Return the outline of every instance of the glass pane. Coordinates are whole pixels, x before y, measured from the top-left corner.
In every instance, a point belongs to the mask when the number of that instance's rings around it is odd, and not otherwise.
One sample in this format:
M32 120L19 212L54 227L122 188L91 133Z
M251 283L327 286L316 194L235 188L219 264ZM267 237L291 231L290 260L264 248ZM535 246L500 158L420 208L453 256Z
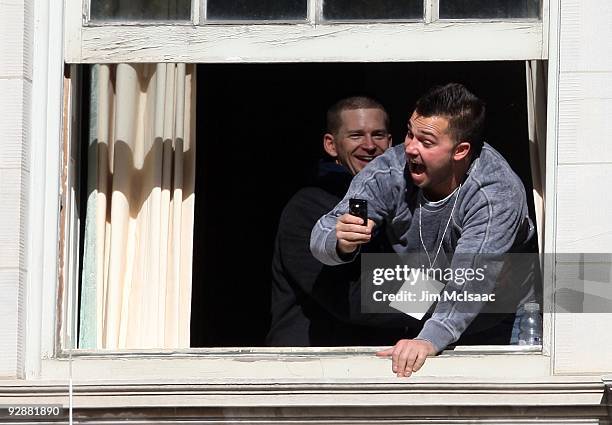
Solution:
M91 20L189 20L191 15L191 0L91 0Z
M303 20L307 18L307 0L207 0L207 19L218 20Z
M423 19L423 0L324 0L323 9L323 14L324 18L329 20L362 19Z
M458 18L540 18L541 0L440 0L439 15L441 19Z

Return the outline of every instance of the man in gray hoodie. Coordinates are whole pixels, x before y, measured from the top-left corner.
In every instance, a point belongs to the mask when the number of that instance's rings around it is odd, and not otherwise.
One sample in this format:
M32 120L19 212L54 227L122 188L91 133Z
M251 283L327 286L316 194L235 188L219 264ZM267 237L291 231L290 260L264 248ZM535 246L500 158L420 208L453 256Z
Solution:
M511 252L519 252L528 244L534 233L534 228L529 218L525 190L521 181L501 155L489 145L481 141L486 112L484 103L460 84L452 83L431 90L420 98L410 119L404 144L392 148L374 160L354 178L345 197L333 210L319 219L311 234L311 250L316 259L327 265L336 265L352 261L359 253L359 246L371 240L373 230L384 223L387 235L397 253L427 253L428 268L440 267L439 254L450 257L450 268L454 270L474 268L474 255L499 255ZM456 297L442 297L416 338L399 340L396 345L376 354L392 358L392 370L399 376L407 376L419 370L429 355L434 355L458 339L478 314L480 308L463 309ZM450 280L446 282L444 293L472 294L493 291L499 272L499 267L491 267L487 277L490 284L478 287L475 282L461 283ZM363 219L348 214L349 198L365 199L368 203L368 224L363 226ZM515 288L522 298L532 298L533 287Z

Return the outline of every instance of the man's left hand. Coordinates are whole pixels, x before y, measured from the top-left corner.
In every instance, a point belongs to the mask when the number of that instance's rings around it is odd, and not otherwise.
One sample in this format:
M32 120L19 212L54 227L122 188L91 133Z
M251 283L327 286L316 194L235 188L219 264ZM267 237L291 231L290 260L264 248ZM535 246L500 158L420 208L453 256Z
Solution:
M424 364L428 356L433 355L437 353L432 343L426 340L406 339L401 339L393 347L376 353L377 356L384 357L392 357L392 370L399 377L409 377L413 372L417 372Z

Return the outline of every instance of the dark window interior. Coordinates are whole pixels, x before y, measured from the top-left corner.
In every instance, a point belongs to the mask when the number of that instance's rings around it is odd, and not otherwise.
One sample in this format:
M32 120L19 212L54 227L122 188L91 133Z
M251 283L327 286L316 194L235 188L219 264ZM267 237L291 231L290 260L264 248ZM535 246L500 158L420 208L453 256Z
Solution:
M256 1L246 0L207 0L207 19L212 20L235 19L239 20L260 19L306 19L307 15L307 0L260 0Z
M325 19L335 20L348 19L414 19L423 20L423 2L420 0L378 0L374 2L361 0L325 0L323 4L323 14Z
M526 101L525 63L511 62L280 64L207 64L198 66L197 101L197 167L191 340L194 347L219 346L263 346L269 323L270 264L276 228L282 208L295 191L308 183L317 160L323 155L322 144L326 108L342 97L362 94L375 97L387 107L392 121L392 132L395 144L404 141L406 123L417 97L433 85L454 81L463 83L488 103L488 116L486 140L503 154L523 180L529 195L532 187L529 161Z
M491 19L534 18L541 19L541 9L542 5L540 0L441 0L439 7L439 16L443 19Z

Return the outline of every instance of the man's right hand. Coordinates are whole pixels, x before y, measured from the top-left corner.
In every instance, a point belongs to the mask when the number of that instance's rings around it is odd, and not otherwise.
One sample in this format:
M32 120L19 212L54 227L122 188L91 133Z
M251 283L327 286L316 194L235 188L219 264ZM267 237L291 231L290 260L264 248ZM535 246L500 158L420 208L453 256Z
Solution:
M340 254L348 254L352 253L357 249L359 245L369 242L371 238L372 231L375 225L374 220L368 219L367 225L363 225L363 219L359 217L348 214L344 214L338 218L336 225L337 249Z

